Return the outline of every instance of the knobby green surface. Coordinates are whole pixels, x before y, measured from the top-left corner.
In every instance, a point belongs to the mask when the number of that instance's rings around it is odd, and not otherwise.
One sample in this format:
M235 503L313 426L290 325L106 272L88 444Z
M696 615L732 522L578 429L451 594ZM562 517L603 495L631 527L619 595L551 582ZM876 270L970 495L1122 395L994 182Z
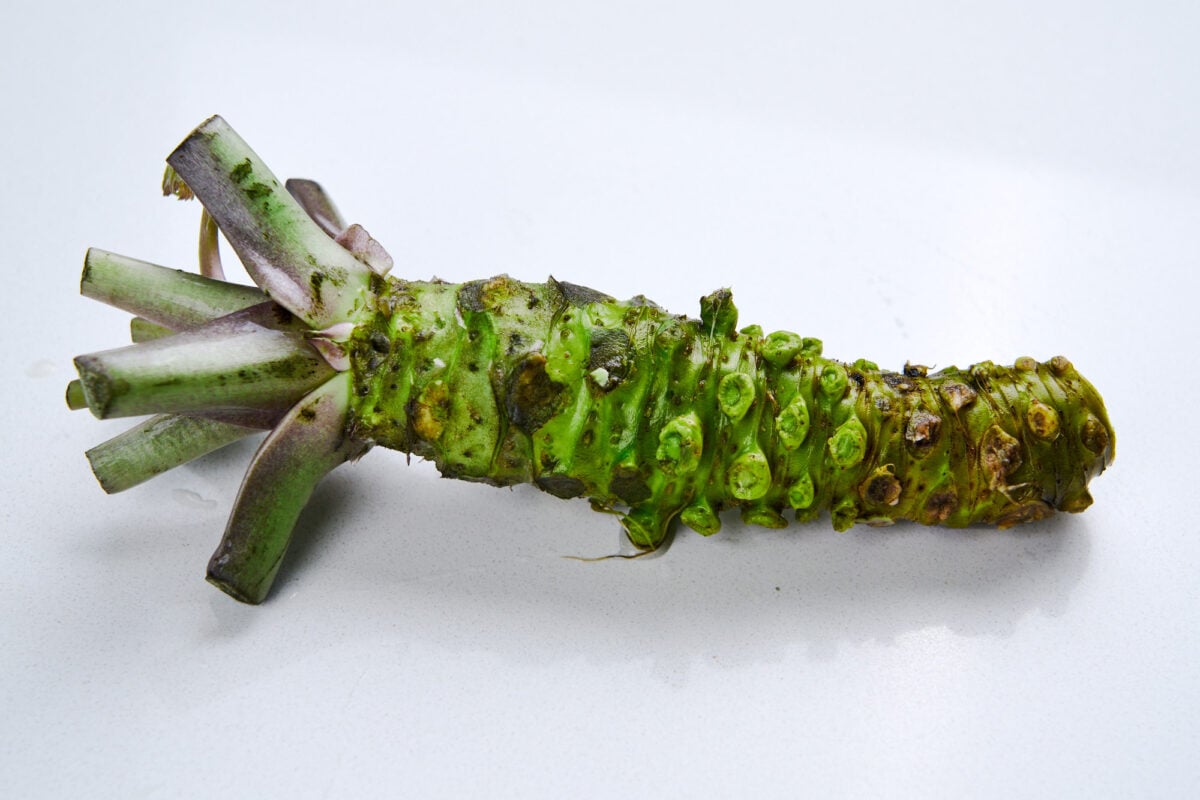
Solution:
M1099 395L1066 359L1022 360L1010 368L988 362L933 374L886 372L865 361L847 364L822 357L820 341L781 331L764 336L755 325L737 330L737 311L727 290L702 299L700 320L675 317L642 298L621 303L591 290L554 281L531 285L502 276L461 285L393 280L379 289L376 319L356 332L353 353L355 436L433 459L444 475L505 485L529 481L559 497L589 497L601 507L621 510L630 538L641 547L657 547L675 518L705 534L718 530L720 509L738 506L746 523L783 528L789 515L806 522L829 510L839 531L859 521L880 525L902 519L960 527L977 522L1007 526L1090 505L1086 482L1112 460L1113 436Z
M742 326L728 288L701 298L698 319L672 315L641 296L625 302L568 282L523 283L503 275L458 285L387 278L393 259L360 225L346 225L319 184L290 180L286 189L223 120L214 116L172 153L165 187L182 197L194 191L205 206L200 252L202 270L217 274L214 220L262 291L174 271L97 250L89 251L82 284L84 293L142 316L131 329L136 345L78 357L66 403L101 416L161 415L88 452L102 486L116 492L260 428L271 429L248 470L222 543L210 563L208 579L239 600L260 603L271 587L301 510L321 476L377 443L433 460L444 476L503 486L528 482L560 498L588 497L595 508L619 514L632 543L647 550L661 546L676 520L707 536L719 531L723 509L739 508L744 522L773 528L830 514L835 529L903 520L960 527L980 522L1006 527L1089 506L1088 481L1113 461L1114 437L1100 396L1064 357L945 369L931 376L921 366L890 373L865 360L846 363L824 358L820 340Z

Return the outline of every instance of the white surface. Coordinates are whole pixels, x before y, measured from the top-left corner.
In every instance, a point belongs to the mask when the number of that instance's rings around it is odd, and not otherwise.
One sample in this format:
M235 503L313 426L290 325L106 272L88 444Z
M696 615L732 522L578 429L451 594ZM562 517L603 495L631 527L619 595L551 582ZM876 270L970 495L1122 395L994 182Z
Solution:
M8 12L0 39L4 247L4 402L0 764L7 796L393 796L403 790L446 796L1194 796L1200 788L1195 427L1200 151L1199 16L1193 3L1014 3L970 12L960 3L598 4L594 12L547 4L415 4L389 12L360 1L333 11L217 3L42 4ZM459 280L503 272L531 281L554 275L695 314L701 293L732 283L744 321L823 337L828 356L938 365L1066 353L1104 393L1119 438L1116 465L1093 484L1093 509L1014 532L945 532L908 526L835 535L825 523L773 532L729 522L711 541L683 531L665 557L588 564L560 557L614 551L615 521L529 489L502 491L437 479L431 468L379 451L322 484L270 601L257 609L236 604L201 579L252 448L236 447L120 496L102 495L81 452L127 425L66 412L61 398L73 355L123 343L127 316L76 296L79 263L88 244L177 266L192 264L197 208L156 197L162 159L196 123L221 112L281 175L314 176L396 256L398 274Z

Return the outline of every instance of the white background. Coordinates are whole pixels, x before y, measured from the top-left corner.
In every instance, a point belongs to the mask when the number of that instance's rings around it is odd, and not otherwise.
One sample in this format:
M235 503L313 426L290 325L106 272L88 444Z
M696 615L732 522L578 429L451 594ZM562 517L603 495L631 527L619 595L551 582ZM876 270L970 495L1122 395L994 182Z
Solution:
M528 3L329 3L23 3L7 12L0 38L4 417L0 505L0 771L8 797L493 796L1194 796L1200 788L1196 378L1200 212L1200 15L1194 2L946 3ZM525 487L504 491L438 479L433 468L378 450L319 488L271 599L259 608L238 605L202 580L253 445L246 442L116 497L103 495L81 453L129 424L66 411L62 398L73 355L123 344L127 316L77 296L80 259L89 244L169 265L192 265L198 207L157 197L162 158L207 115L221 112L281 176L313 176L393 253L399 276L461 280L504 272L529 281L553 275L695 315L700 294L732 284L744 321L821 337L830 357L937 366L1065 353L1104 393L1118 438L1116 465L1093 484L1094 508L1016 531L942 531L907 525L834 534L826 522L776 532L741 526L733 516L710 541L684 530L663 557L587 564L561 557L615 552L616 521Z

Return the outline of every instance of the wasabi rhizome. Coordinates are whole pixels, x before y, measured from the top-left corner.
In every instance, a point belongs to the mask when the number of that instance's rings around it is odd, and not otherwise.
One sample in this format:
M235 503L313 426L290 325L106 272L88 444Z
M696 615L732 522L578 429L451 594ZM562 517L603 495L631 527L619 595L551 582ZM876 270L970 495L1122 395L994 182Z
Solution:
M347 226L318 184L303 180L281 183L224 120L213 116L169 155L164 190L202 203L199 276L92 249L86 256L81 292L135 314L132 346L77 357L78 380L68 386L68 404L102 417L157 415L87 453L103 489L115 493L259 430L269 431L248 468L222 541L208 566L208 580L239 600L256 603L266 598L304 504L323 475L379 444L432 460L444 476L503 486L529 482L561 498L587 497L595 508L617 513L632 544L645 551L660 547L676 520L706 536L719 531L721 509L739 507L743 522L775 528L830 512L835 529L905 520L959 527L982 522L1006 527L1091 505L1087 482L1112 462L1115 440L1100 396L1066 358L1019 358L1011 368L988 362L931 373L918 366L891 373L866 360L844 363L824 358L820 340L739 325L731 293L725 288L701 298L699 320L670 314L642 296L626 301L565 281L526 284L503 275L461 284L396 278L386 250L358 225ZM217 247L218 228L234 248L258 288L224 282Z

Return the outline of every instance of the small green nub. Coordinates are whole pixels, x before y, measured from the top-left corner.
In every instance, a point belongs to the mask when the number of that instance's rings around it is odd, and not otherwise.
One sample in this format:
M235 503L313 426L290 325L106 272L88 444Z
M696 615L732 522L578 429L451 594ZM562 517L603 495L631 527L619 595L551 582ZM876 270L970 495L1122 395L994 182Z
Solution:
M680 518L682 523L703 536L710 536L718 532L721 528L721 521L719 517L714 511L705 498L701 497L682 511Z
M742 328L739 333L756 341L761 340L763 336L763 331L761 326L757 324L752 324Z
M660 433L656 457L663 471L669 474L689 474L698 467L703 447L703 429L699 418L694 411L670 420Z
M803 345L803 339L796 334L786 331L776 331L767 336L762 345L761 352L764 359L774 366L780 367L785 366L800 352Z
M805 440L810 426L810 416L806 402L803 397L798 395L791 403L780 412L775 421L777 434L783 447L788 450L793 450L799 447Z
M1093 454L1100 455L1109 446L1110 438L1104 424L1094 415L1089 413L1082 424L1080 431L1080 439L1084 446Z
M810 523L816 521L820 516L820 508L815 505L807 509L799 509L795 510L795 520L799 523Z
M831 399L836 400L841 399L845 392L848 384L848 380L844 369L839 365L830 364L824 368L820 377L820 390L822 394Z
M821 356L823 351L823 342L819 339L812 337L805 337L802 339L801 356L808 358L816 358Z
M842 424L828 441L829 452L835 464L843 468L853 467L861 462L865 455L867 446L867 433L863 425L857 418L853 417Z
M776 510L766 505L756 505L743 508L741 515L742 523L773 529L782 529L788 526L787 520Z
M839 532L843 532L853 527L858 515L858 508L856 503L851 499L847 498L834 506L831 512L832 521L834 529Z
M1026 414L1026 423L1033 434L1040 439L1047 441L1051 441L1058 437L1060 426L1059 416L1055 409L1036 399L1030 405Z
M621 517L621 522L631 543L644 550L653 550L658 548L666 538L670 518L659 514L656 510L647 508L632 509L628 514Z
M1034 358L1027 356L1023 356L1016 359L1014 363L1014 368L1020 371L1036 371L1037 363Z
M733 302L732 292L727 288L718 290L702 298L700 302L701 308L700 314L704 333L716 336L727 336L733 333L737 327L738 312Z
M733 422L740 420L746 413L755 399L755 388L753 380L747 375L743 373L730 373L723 378L718 388L718 402L723 413Z
M853 363L854 368L860 371L864 371L877 372L879 369L878 364L865 358L860 358Z
M1071 513L1079 513L1085 510L1092 505L1093 499L1085 487L1080 487L1077 492L1064 498L1060 508L1064 511Z
M739 500L755 500L765 495L770 488L771 482L770 467L764 454L757 450L750 450L738 456L730 467L727 483L732 496Z
M798 510L807 509L811 507L815 499L815 487L811 477L807 472L795 482L788 490L787 497L790 506Z

